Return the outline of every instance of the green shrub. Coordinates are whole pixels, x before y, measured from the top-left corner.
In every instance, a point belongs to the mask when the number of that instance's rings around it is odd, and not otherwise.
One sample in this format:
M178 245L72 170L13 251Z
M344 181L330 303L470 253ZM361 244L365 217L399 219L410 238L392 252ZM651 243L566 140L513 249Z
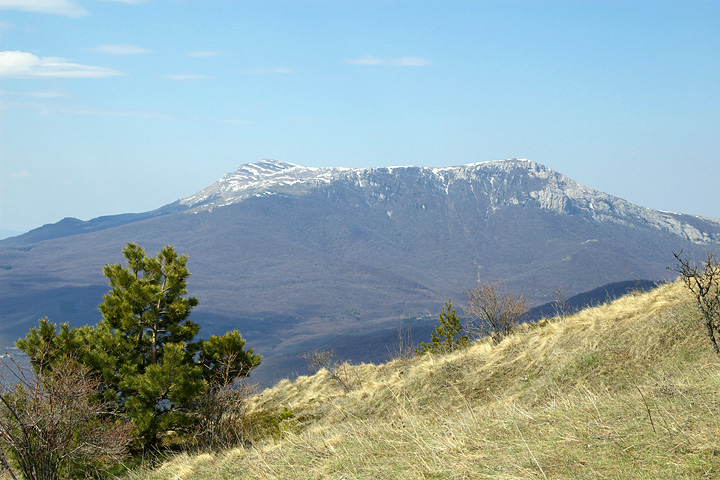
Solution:
M461 335L463 328L460 319L452 305L451 299L449 299L439 315L439 325L435 327L435 331L431 335L431 339L430 343L421 342L420 347L416 349L416 354L421 355L429 352L436 353L444 353L468 346L469 338L467 335Z

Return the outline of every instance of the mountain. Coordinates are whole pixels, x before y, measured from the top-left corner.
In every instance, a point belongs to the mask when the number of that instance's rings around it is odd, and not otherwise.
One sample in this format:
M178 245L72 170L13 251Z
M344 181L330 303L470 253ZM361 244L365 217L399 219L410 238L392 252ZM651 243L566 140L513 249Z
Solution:
M122 261L121 248L128 242L137 242L152 254L168 243L189 255L189 291L201 300L192 317L202 325L201 337L238 327L256 351L266 356L257 376L274 379L300 367L297 356L309 350L332 347L357 359L375 358L387 350L380 340L403 324L420 328L431 323L448 297L462 307L464 290L472 287L478 278L506 283L512 292L524 294L533 306L551 301L554 290L561 289L566 298L614 282L642 279L659 280L672 276L665 268L673 263L673 251L695 256L720 247L720 221L640 207L582 185L546 167L524 158L441 168L407 167L359 169L305 167L269 160L242 166L199 192L152 212L104 217L86 222L70 218L0 242L0 289L2 296L0 335L8 345L45 315L57 323L67 321L74 325L98 322L97 307L109 286L100 271L104 264Z

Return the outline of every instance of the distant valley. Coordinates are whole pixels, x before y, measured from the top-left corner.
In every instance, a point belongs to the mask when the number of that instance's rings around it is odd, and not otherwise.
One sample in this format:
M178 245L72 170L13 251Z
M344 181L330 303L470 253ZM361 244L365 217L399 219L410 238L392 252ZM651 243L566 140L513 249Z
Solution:
M121 248L128 242L138 242L152 255L167 243L189 256L189 292L201 301L192 316L202 326L201 337L238 327L254 349L266 357L255 376L267 383L281 377L304 372L298 355L315 348L335 348L339 355L360 361L381 359L400 326L409 327L417 337L425 334L448 297L460 308L464 303L463 291L472 287L478 278L505 283L512 292L525 295L533 307L552 301L553 290L560 289L567 298L611 283L669 279L674 250L695 257L720 247L720 221L686 214L665 212L640 207L577 183L547 167L523 158L441 168L407 167L361 169L310 168L269 160L239 167L205 189L151 212L102 217L88 221L67 219L0 242L0 344L9 345L43 317L77 326L99 321L97 307L108 288L101 266L122 261Z

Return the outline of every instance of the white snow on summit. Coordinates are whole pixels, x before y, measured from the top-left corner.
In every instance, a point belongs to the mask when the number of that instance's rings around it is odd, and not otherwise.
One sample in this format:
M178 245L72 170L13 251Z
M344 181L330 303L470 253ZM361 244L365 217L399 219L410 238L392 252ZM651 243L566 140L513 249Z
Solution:
M272 160L264 160L256 163L240 165L236 171L227 174L213 184L198 192L181 200L180 203L195 209L210 209L239 202L250 197L278 193L297 194L310 187L331 182L340 172L352 170L340 168L323 168L305 167L289 163Z
M449 199L455 191L470 190L473 195L487 198L490 205L486 216L500 208L516 205L530 205L562 215L584 215L587 219L600 223L618 223L628 226L643 225L699 243L720 242L720 233L706 233L689 222L688 218L715 225L714 232L720 230L720 221L660 211L638 206L624 200L585 186L545 166L524 158L518 158L438 168L420 167L384 167L361 169L330 167L306 167L274 160L264 160L251 164L240 165L236 171L227 174L213 184L179 201L195 212L238 203L248 198L272 195L299 196L337 181L344 181L367 192L368 196L386 203L393 199L395 184L407 182L407 188L436 189ZM416 195L424 195L424 191L416 190Z

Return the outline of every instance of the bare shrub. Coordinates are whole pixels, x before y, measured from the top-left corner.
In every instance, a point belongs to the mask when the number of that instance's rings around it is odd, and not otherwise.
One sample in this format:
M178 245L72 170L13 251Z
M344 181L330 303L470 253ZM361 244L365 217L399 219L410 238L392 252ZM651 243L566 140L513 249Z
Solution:
M237 372L250 371L244 364L236 362L238 352L231 352L210 362L201 362L209 373L209 384L206 392L195 400L194 410L197 415L197 420L194 426L194 442L199 449L219 451L244 443L245 439L245 420L247 412L247 398L256 391L256 385L248 383L247 376L240 376Z
M359 381L357 375L353 375L351 365L347 362L340 362L336 356L334 350L316 351L302 355L302 359L308 363L308 368L312 371L318 371L322 369L326 369L333 380L334 380L344 389L346 393L351 390L355 382Z
M231 383L213 385L201 396L196 401L195 408L198 418L195 428L194 441L200 449L218 451L245 443L245 419L247 412L247 399L256 390L255 385L248 384L245 377L237 379Z
M414 358L417 354L410 327L403 329L403 327L399 327L397 333L397 342L392 347L388 347L391 361L399 360L404 361Z
M554 308L555 312L555 316L562 318L569 314L569 306L562 287L557 287L553 292Z
M473 334L482 336L489 335L495 344L499 343L504 337L512 333L521 319L527 313L527 303L523 296L512 296L504 285L486 282L479 282L477 286L465 292L469 300L464 312L476 320L467 326Z
M679 273L686 286L693 295L702 314L710 341L716 354L720 355L720 264L712 253L708 253L707 258L698 262L682 258L682 252L673 254L678 263L669 268Z
M16 364L16 385L0 394L0 443L2 447L2 457L0 463L15 480L17 469L27 480L51 480L61 477L69 477L72 469L81 466L87 467L101 461L106 462L116 460L126 453L131 439L132 424L113 419L112 404L97 401L100 384L87 367L71 359L63 359L52 371L47 369L31 377L25 375ZM7 384L9 379L3 379L3 383Z

